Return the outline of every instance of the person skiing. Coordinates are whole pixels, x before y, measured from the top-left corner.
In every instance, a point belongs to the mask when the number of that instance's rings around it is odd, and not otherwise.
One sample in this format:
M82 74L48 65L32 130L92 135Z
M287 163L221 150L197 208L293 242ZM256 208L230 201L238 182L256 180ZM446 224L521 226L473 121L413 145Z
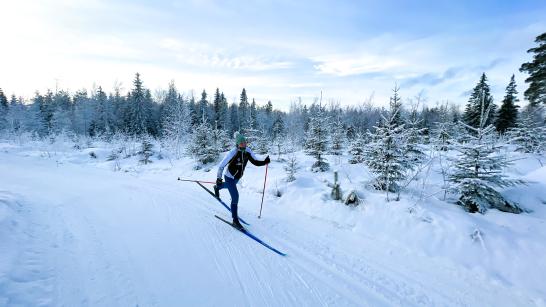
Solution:
M218 168L216 184L214 187L215 196L219 199L219 191L222 189L227 188L231 197L231 209L233 221L233 226L240 230L244 229L239 221L237 212L239 195L236 185L241 177L243 176L246 165L248 161L257 166L262 166L270 163L270 159L268 155L263 161L258 159L254 153L247 145L247 141L244 135L236 132L235 136L236 142L236 147L229 151L219 165ZM224 175L225 181L222 181L222 175L226 166L228 167Z

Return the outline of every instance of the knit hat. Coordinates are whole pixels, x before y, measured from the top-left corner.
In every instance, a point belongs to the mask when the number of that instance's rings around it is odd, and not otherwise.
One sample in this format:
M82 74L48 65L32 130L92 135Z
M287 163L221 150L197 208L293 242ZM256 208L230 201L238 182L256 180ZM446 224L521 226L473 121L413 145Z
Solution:
M246 138L243 134L239 133L236 133L236 137L235 135L236 140L236 144L237 146L242 143L246 143L247 142Z

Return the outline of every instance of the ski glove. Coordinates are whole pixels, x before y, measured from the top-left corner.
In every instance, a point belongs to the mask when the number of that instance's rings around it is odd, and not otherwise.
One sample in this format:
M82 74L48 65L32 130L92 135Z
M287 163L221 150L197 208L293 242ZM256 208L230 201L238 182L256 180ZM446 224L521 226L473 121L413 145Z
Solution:
M217 178L216 181L216 185L219 186L222 184L222 179L221 178Z
M269 156L267 156L264 161L266 163L264 164L269 164L270 163L270 159Z

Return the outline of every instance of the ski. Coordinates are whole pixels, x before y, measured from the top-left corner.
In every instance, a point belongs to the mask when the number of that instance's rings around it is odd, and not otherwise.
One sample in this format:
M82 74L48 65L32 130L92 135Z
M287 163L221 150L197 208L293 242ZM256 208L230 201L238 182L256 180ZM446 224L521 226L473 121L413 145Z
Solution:
M227 205L219 198L216 197L215 194L206 187L199 182L195 182L200 186L212 196L220 202L227 210L231 212L231 208ZM240 222L246 225L250 225L241 218L239 218Z
M233 228L246 235L255 241L272 251L279 255L284 256L286 256L286 254L278 250L264 242L260 239L255 236L247 230L245 229L241 230L237 228L230 222L216 215L215 216L215 217L229 225L233 227Z

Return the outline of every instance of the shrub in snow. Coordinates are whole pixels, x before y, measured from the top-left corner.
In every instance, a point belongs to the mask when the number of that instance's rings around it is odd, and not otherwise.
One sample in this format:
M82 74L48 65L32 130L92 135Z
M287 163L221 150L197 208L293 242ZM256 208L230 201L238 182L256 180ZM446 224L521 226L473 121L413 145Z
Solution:
M94 152L90 152L89 155L91 158L96 159L97 157L97 156Z
M285 170L287 175L286 180L287 182L291 182L295 180L296 179L295 174L296 174L299 167L297 160L297 157L295 153L291 153L288 158L287 162L284 167L284 171Z
M351 191L348 195L344 202L346 204L344 205L353 206L358 206L360 203L360 199L355 191Z
M140 157L139 163L148 164L153 162L149 159L153 154L153 145L148 139L144 139L142 142L141 148L138 154Z
M451 159L454 163L454 171L449 177L449 181L454 184L453 190L459 194L457 204L461 206L470 212L478 212L483 213L490 208L495 208L502 211L514 213L519 213L523 211L519 206L506 200L496 189L512 186L523 183L523 180L517 180L507 179L503 173L503 169L512 163L505 156L500 153L504 145L497 142L494 137L495 131L495 127L492 125L485 126L485 118L489 110L486 110L477 128L461 123L467 130L465 137L467 141L456 145L455 150L459 152L458 156Z
M336 170L334 173L334 183L332 187L331 196L333 200L341 200L342 196L341 190L340 186L338 182L338 173Z

